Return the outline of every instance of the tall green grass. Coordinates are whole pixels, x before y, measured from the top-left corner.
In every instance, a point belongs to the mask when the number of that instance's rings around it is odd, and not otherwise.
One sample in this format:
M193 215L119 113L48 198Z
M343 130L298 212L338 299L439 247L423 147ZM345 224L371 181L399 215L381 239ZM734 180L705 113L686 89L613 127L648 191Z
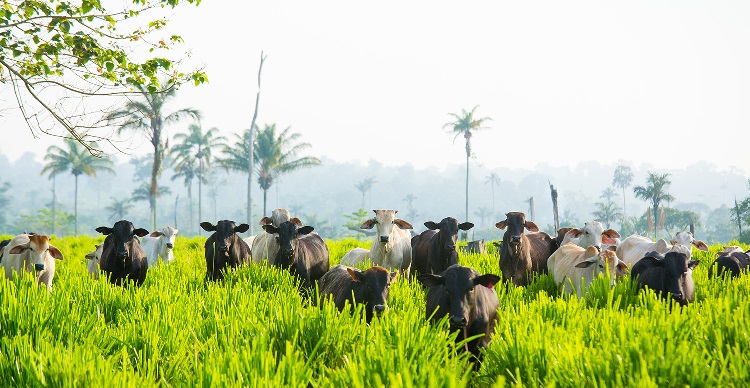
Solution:
M471 369L467 355L456 352L455 335L447 332L445 323L433 325L426 322L423 288L416 282L400 277L391 290L390 311L367 326L362 311L339 313L330 303L320 307L299 288L299 282L283 270L253 265L240 268L218 283L204 282L203 239L178 237L173 265L152 267L142 288L112 287L103 277L96 282L88 277L84 255L104 238L78 237L51 240L66 256L57 266L53 292L36 286L29 275L0 283L0 386L195 386L446 387L519 385L528 386L746 386L750 381L750 336L746 329L750 316L750 279L707 279L706 270L720 246L694 255L703 261L695 271L696 302L682 309L672 308L652 292L637 292L627 281L612 288L605 279L596 280L583 298L561 294L551 278L542 275L526 288L495 286L500 301L499 320L493 340L478 371ZM499 273L497 254L460 254L460 262L484 273ZM369 248L369 240L328 241L333 266L346 251L356 246Z

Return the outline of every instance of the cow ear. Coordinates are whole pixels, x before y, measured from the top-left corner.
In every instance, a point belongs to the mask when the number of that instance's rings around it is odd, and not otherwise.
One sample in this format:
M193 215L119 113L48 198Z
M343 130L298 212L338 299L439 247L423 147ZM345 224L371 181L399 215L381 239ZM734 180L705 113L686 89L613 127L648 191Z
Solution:
M298 227L302 227L303 225L303 224L299 218L295 217L294 217L290 219L290 222L294 224L294 225Z
M149 233L146 229L142 228L136 228L133 233L135 235L139 237L143 237L149 234Z
M629 267L624 262L620 261L619 262L616 267L621 271L624 273L630 272L629 271Z
M364 274L360 271L353 268L347 267L347 271L349 275L354 282L358 282L360 283L364 281Z
M398 275L400 273L397 271L393 271L395 272L390 273L390 277L389 282L393 282Z
M9 252L9 253L14 254L18 254L22 253L27 250L31 248L30 247L29 243L25 243L25 244L18 245L13 247Z
M52 257L58 260L63 260L63 256L61 252L55 247L51 245L49 247L49 252Z
M587 259L575 265L576 268L587 268L594 264L597 260L597 256L593 258Z
M526 229L532 232L538 232L539 230L538 226L532 221L526 221L524 226L525 226Z
M439 225L432 221L428 221L423 224L429 229L432 230L439 229Z
M299 228L298 227L297 232L298 234L305 235L311 233L314 229L314 227L310 226L304 226Z
M90 260L95 258L96 251L95 253L95 251L93 252L87 253L85 256L86 259Z
M234 228L234 231L237 233L243 233L249 230L249 225L245 223L242 223Z
M507 220L503 220L503 221L498 222L494 225L498 228L501 229L505 229L507 225Z
M499 276L492 274L485 274L474 278L473 283L475 285L481 285L488 288L492 289L495 284L499 283L501 279Z
M104 235L108 235L112 233L113 231L113 229L111 228L102 226L95 229L98 232Z
M360 227L362 229L372 229L376 222L377 221L373 218L371 219L369 219L363 222Z
M272 220L271 218L266 216L261 219L259 223L261 226L269 224L272 224Z
M496 247L499 248L503 245L499 242L495 241L491 243Z
M271 224L267 224L262 226L265 232L271 234L278 233L279 229L275 227Z
M571 228L566 234L567 236L568 234L572 237L577 238L583 233L580 229L575 228Z
M700 260L690 260L688 264L688 268L692 269L696 268L696 267L700 262Z
M470 229L474 227L474 224L470 222L466 222L459 224L459 229L465 231Z
M694 240L693 243L694 246L698 249L702 251L708 251L708 247L707 246L703 241L699 240Z
M413 229L413 227L409 222L399 219L394 219L394 223L402 229Z
M215 226L209 222L201 222L200 224L201 228L205 230L205 231L209 231L211 232L216 231L216 226Z
M150 237L161 237L159 236L165 235L163 233L158 231L156 231L152 232L149 236Z
M600 253L598 248L595 246L590 246L586 248L584 256L585 258L589 259L593 257L598 257L599 252Z
M424 285L429 288L445 284L445 280L442 276L433 274L422 274L416 278Z
M619 238L621 237L619 233L616 231L612 229L608 229L604 231L603 234L612 239Z

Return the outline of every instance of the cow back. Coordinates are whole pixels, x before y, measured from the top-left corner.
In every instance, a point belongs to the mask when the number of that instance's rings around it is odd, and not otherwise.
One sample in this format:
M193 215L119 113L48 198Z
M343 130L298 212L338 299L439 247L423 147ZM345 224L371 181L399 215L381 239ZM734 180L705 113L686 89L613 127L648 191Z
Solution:
M430 243L434 240L438 233L438 230L429 230L429 229L416 236L411 239L412 249L412 271L420 274L429 273L434 273L431 269L429 254L429 249Z
M316 233L313 232L308 234L300 236L297 240L297 249L295 249L295 269L297 273L303 280L305 287L313 287L316 282L323 277L329 268L329 250L323 239Z
M554 239L548 234L544 232L532 232L525 234L529 240L529 253L531 261L531 271L535 274L543 274L547 273L547 261L556 248Z
M347 270L347 267L343 265L335 265L320 278L319 283L320 296L321 300L321 305L331 298L339 311L343 310L347 300L348 300L352 309L354 308L354 300L358 301L362 299L363 293L363 284L354 282Z

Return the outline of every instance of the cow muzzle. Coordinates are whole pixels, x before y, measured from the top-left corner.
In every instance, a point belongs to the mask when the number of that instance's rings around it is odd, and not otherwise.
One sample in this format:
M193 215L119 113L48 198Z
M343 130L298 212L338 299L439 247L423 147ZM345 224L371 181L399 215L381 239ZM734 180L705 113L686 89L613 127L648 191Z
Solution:
M467 322L465 318L461 316L451 316L449 321L451 330L452 329L462 329L467 326Z
M228 248L227 246L221 246L223 247L219 247L218 250L220 252L227 253L229 249Z
M510 243L513 244L520 244L521 240L521 236L519 235L513 235L515 236L511 236Z
M389 236L380 236L380 242L383 243L388 243L389 241Z
M166 246L168 249L173 249L173 244L171 243L167 243Z
M380 317L385 311L387 308L387 306L385 305L375 305L373 308L373 312L375 315L376 316Z
M45 269L45 265L43 264L34 264L34 268L36 272L43 271Z

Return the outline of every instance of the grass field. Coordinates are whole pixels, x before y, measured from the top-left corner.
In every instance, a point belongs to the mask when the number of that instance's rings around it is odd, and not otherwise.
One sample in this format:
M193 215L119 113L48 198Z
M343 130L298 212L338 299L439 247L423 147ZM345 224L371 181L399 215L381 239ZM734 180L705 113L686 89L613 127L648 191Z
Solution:
M568 386L737 387L750 385L750 278L707 280L707 268L719 246L693 255L702 262L694 272L697 302L681 310L670 308L651 292L636 293L627 281L612 288L604 281L596 281L585 298L561 296L550 278L543 276L526 288L495 287L501 303L495 335L478 372L467 369L468 356L456 353L453 338L444 325L431 325L425 321L424 292L418 283L401 278L392 287L387 314L366 326L359 314L340 313L329 305L321 309L298 291L296 281L284 271L262 266L246 266L232 273L221 283L204 283L205 265L202 238L177 238L174 264L150 269L142 288L122 288L88 278L84 256L103 238L73 237L51 240L66 256L58 263L53 292L34 286L31 276L0 282L0 386L283 386L358 387ZM486 255L460 255L460 262L483 273L499 273L497 256L492 252ZM350 240L328 241L333 265L348 249L370 243Z

